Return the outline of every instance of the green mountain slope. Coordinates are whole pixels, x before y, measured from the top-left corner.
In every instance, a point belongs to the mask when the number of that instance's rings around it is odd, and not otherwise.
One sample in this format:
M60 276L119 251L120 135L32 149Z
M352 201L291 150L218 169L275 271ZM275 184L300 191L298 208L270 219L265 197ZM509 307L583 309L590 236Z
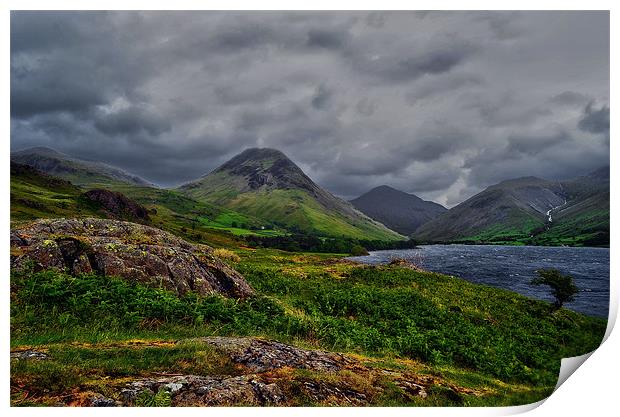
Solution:
M11 161L31 166L45 173L65 179L76 185L107 184L126 183L144 186L152 186L149 182L135 175L126 172L118 168L99 162L82 160L46 147L35 147L11 153Z
M27 220L40 218L61 217L83 217L88 216L103 217L99 206L82 197L82 191L68 181L45 174L29 166L11 162L10 192L11 204L11 221Z
M181 192L197 200L223 206L245 214L264 219L290 230L327 236L342 236L366 239L395 240L403 237L356 210L352 205L334 196L317 185L298 167L282 153L275 149L247 149L206 176L179 188Z
M105 188L114 191L120 192L148 209L151 224L193 241L207 243L218 246L239 246L233 235L255 234L265 236L279 235L287 233L280 229L262 228L265 222L236 212L193 200L174 191L119 183L109 183ZM41 172L29 166L11 162L11 221L20 221L41 218L72 217L110 217L100 205L85 198L83 192L93 187L77 187L70 182Z
M566 181L549 181L533 177L529 177L506 181L490 187L417 229L413 236L420 241L480 243L510 243L556 245L566 244L573 245L605 245L609 243L609 181L608 168L604 168L589 175Z

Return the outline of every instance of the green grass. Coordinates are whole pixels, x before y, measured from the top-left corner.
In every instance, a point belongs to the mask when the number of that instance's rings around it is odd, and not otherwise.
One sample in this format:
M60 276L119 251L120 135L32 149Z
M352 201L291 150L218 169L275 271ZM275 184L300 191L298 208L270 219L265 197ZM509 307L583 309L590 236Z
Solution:
M275 223L294 228L306 233L311 233L326 236L349 237L363 239L393 240L400 237L396 234L369 222L359 221L353 221L337 213L329 212L303 191L295 190L272 190L253 193L239 194L225 204L233 209L260 218L268 218Z
M217 172L209 175L199 187L184 189L183 193L197 200L214 204L260 219L265 219L293 231L323 236L381 240L401 240L402 236L382 226L365 219L346 216L334 210L330 210L324 207L306 192L300 189L289 189L257 190L250 192L237 191L245 187L242 179L224 172Z
M513 216L509 216L510 221L503 223L496 223L480 231L473 235L462 237L454 240L463 243L476 243L513 244L527 244L531 235L535 229L543 227L546 223L532 216L525 214L518 210L514 210Z
M81 197L81 192L78 188L68 183L60 182L55 179L37 176L11 176L11 220L19 221L45 217L88 216L101 216L100 206Z
M433 366L445 366L466 369L504 381L527 384L536 387L549 387L555 384L561 358L583 354L597 348L605 329L605 322L563 309L552 314L549 304L528 299L512 292L472 284L456 278L395 267L353 267L347 264L338 264L332 267L328 256L284 256L275 251L258 251L241 262L238 267L257 291L258 295L244 302L217 297L201 298L191 295L180 298L162 290L147 288L118 279L87 275L76 278L53 271L12 275L11 285L12 346L81 341L100 342L138 338L180 338L204 335L262 335L288 342L380 357L396 357L416 359Z
M533 244L546 245L589 246L609 246L609 209L594 209L578 213L568 218L560 218L552 224L550 228L542 233L536 235L531 241Z
M509 245L578 246L609 246L609 209L594 209L580 212L573 216L555 218L551 225L534 218L524 218L517 224L495 224L473 235L455 239L459 243L479 243Z
M253 234L263 236L278 236L288 233L280 228L260 228L268 226L264 221L226 209L193 200L175 191L115 182L98 183L89 181L88 187L81 188L56 178L29 173L11 176L11 221L18 222L42 218L73 217L108 217L99 204L90 201L82 196L83 191L94 188L103 188L120 192L149 209L151 220L150 224L194 242L207 243L214 246L235 247L240 244L236 237Z

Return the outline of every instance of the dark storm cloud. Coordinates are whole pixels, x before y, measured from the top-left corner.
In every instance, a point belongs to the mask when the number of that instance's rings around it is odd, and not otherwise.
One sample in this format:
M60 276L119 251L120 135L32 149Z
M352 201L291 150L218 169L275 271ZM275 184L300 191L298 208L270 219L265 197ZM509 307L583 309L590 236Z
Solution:
M580 129L586 132L604 134L609 135L610 125L610 110L608 106L602 106L599 110L594 109L594 105L591 103L585 107L583 118L580 120L578 125Z
M330 102L333 92L323 85L320 85L316 90L315 94L312 100L312 106L316 109L325 109L329 106Z
M117 135L121 134L130 135L142 132L146 132L151 135L156 136L171 130L170 121L163 117L138 106L133 106L114 112L96 116L94 124L96 128L106 135Z
M335 29L310 29L307 34L307 45L311 47L330 49L338 49L344 46L348 39L348 32Z
M510 136L508 139L508 143L507 150L508 154L523 154L533 156L538 154L542 151L552 146L562 143L565 145L569 145L569 143L572 139L568 133L563 131L554 134L542 136L537 135L521 136Z
M554 96L549 99L549 102L553 104L571 106L582 106L592 100L586 95L582 94L572 91L565 91L561 93Z
M466 62L476 50L475 45L450 35L432 39L423 45L416 42L406 42L388 49L377 49L374 55L365 49L366 45L356 45L357 49L352 57L352 66L357 70L365 72L385 82L394 83L400 83L413 81L425 75L436 75L446 73Z
M11 147L15 149L42 144L76 156L114 164L164 186L176 185L205 174L248 146L280 148L323 186L340 196L353 197L376 185L387 184L447 204L455 204L490 184L511 177L531 175L553 178L575 176L609 163L609 13L605 12L290 12L11 12Z

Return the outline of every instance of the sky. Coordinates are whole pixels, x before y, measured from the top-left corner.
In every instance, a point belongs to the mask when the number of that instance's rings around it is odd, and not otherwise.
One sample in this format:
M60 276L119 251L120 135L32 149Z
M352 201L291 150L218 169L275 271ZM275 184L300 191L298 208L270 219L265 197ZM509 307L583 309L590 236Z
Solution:
M176 186L206 174L249 146L281 149L316 182L334 194L349 199L384 184L451 207L495 183L506 179L532 175L550 179L565 179L585 174L609 163L609 12L180 12L55 12L11 12L11 150L45 145L77 157L108 162L164 187Z

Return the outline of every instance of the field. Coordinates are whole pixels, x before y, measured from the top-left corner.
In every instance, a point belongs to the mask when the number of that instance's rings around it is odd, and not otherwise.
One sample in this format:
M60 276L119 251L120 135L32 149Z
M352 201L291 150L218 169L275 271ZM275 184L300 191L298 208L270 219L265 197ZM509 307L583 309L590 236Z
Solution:
M427 400L413 399L381 379L384 395L372 398L372 405L501 405L530 403L548 396L556 383L561 357L581 355L597 347L605 330L605 322L563 309L553 312L548 304L495 288L475 285L453 277L396 266L374 267L362 266L342 260L340 255L290 253L265 249L236 251L241 260L235 265L257 291L257 295L241 303L218 296L203 298L191 295L179 298L162 290L148 288L119 279L90 275L75 277L54 271L13 273L11 279L11 344L13 352L33 348L51 353L52 361L13 361L11 373L13 405L51 404L70 392L76 402L80 394L94 390L115 395L112 387L132 378L168 373L234 374L231 364L206 346L177 341L199 336L220 335L260 336L304 347L349 353L371 367L431 376L439 381ZM294 372L286 378L338 379L351 378L349 374ZM319 405L297 397L290 405ZM458 395L441 388L447 385L458 387Z

